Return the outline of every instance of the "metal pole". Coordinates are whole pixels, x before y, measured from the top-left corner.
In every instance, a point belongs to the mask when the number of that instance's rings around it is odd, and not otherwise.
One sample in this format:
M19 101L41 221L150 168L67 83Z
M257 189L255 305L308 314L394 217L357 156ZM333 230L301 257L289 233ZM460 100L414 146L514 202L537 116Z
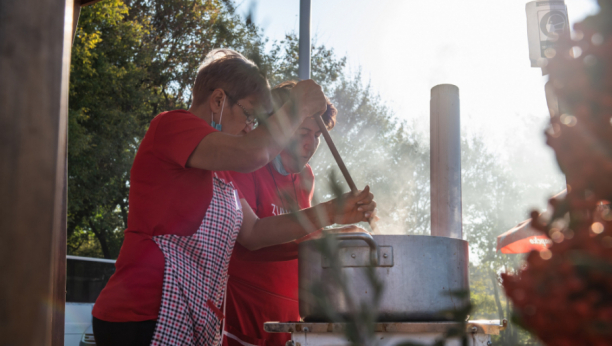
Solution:
M300 18L299 41L299 59L298 76L300 80L311 79L311 40L310 36L311 12L311 0L300 0Z
M431 89L430 114L430 153L431 187L431 235L462 239L462 217L461 184L460 113L459 91L458 87L448 84L438 85Z

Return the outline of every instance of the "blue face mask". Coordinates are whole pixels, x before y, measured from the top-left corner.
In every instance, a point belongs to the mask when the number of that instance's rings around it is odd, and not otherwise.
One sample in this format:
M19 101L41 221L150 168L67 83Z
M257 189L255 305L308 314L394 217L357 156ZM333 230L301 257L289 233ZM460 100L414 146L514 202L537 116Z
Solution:
M214 113L211 113L211 126L217 130L220 131L222 131L222 126L221 124L223 112L225 100L225 97L223 100L222 107L220 115L220 121L218 125L214 120Z
M289 174L289 172L287 172L282 163L280 154L279 154L272 160L272 164L276 171L280 174L284 176L290 175Z
M222 131L222 126L221 124L217 124L213 121L212 120L211 125L212 127L219 131Z

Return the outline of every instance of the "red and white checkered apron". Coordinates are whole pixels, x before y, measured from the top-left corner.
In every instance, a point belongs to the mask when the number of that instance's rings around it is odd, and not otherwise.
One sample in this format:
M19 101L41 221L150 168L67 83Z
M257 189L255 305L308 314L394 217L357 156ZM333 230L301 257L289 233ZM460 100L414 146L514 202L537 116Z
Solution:
M215 174L213 178L213 196L201 225L195 234L191 236L163 235L152 237L165 256L165 263L162 299L156 327L151 345L199 345L206 346L219 344L221 340L220 329L223 314L221 310L228 277L227 273L231 254L244 216L239 205L238 195L232 183L224 181Z

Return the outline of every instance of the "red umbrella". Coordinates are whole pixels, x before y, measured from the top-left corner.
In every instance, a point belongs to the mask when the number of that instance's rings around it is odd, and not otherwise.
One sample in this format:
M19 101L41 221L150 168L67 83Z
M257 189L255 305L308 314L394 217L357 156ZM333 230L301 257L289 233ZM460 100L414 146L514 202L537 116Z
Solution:
M531 227L531 218L520 223L515 227L497 237L497 251L500 251L505 254L514 254L527 253L533 250L541 251L549 248L552 244L552 240L545 234L540 231L536 230ZM564 190L552 198L564 197L566 191ZM548 209L543 216L546 217L550 217L550 212Z
M522 222L515 227L497 237L497 251L500 251L505 254L514 254L527 253L533 250L541 251L546 249L552 245L552 240L546 235L539 231L532 228L531 225L531 218Z

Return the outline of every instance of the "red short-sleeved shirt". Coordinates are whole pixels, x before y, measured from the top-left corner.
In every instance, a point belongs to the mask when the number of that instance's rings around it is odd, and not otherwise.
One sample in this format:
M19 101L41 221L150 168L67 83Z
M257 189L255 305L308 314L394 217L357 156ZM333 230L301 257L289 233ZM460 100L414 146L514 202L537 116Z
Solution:
M227 297L226 328L228 335L224 342L226 346L244 345L244 341L253 345L284 345L289 337L284 334L269 334L263 331L263 323L269 321L287 321L299 319L298 298L298 283L297 244L304 239L254 251L249 251L238 243L236 244L230 261ZM232 173L235 182L258 217L263 218L282 214L289 211L291 201L297 200L300 209L310 207L314 189L314 176L309 165L299 174L281 175L273 168L272 163L250 174ZM243 343L235 342L239 338Z
M252 173L246 174L232 172L234 181L257 216L261 218L284 214L290 211L289 199L297 200L299 209L310 208L314 190L314 175L309 165L299 174L280 175L270 163L262 168ZM236 244L230 263L229 272L230 277L242 279L258 287L273 293L297 299L297 247L298 242L291 242L254 251L249 251L240 244Z
M164 272L164 255L151 237L156 235L171 234L190 236L196 232L202 221L212 198L212 171L186 167L187 159L205 136L216 131L203 120L186 111L178 110L162 113L154 118L138 149L131 171L128 224L120 253L116 263L116 271L98 298L92 313L96 318L111 322L122 322L152 320L157 318L161 301ZM217 175L227 180L231 180L230 174L217 171Z

